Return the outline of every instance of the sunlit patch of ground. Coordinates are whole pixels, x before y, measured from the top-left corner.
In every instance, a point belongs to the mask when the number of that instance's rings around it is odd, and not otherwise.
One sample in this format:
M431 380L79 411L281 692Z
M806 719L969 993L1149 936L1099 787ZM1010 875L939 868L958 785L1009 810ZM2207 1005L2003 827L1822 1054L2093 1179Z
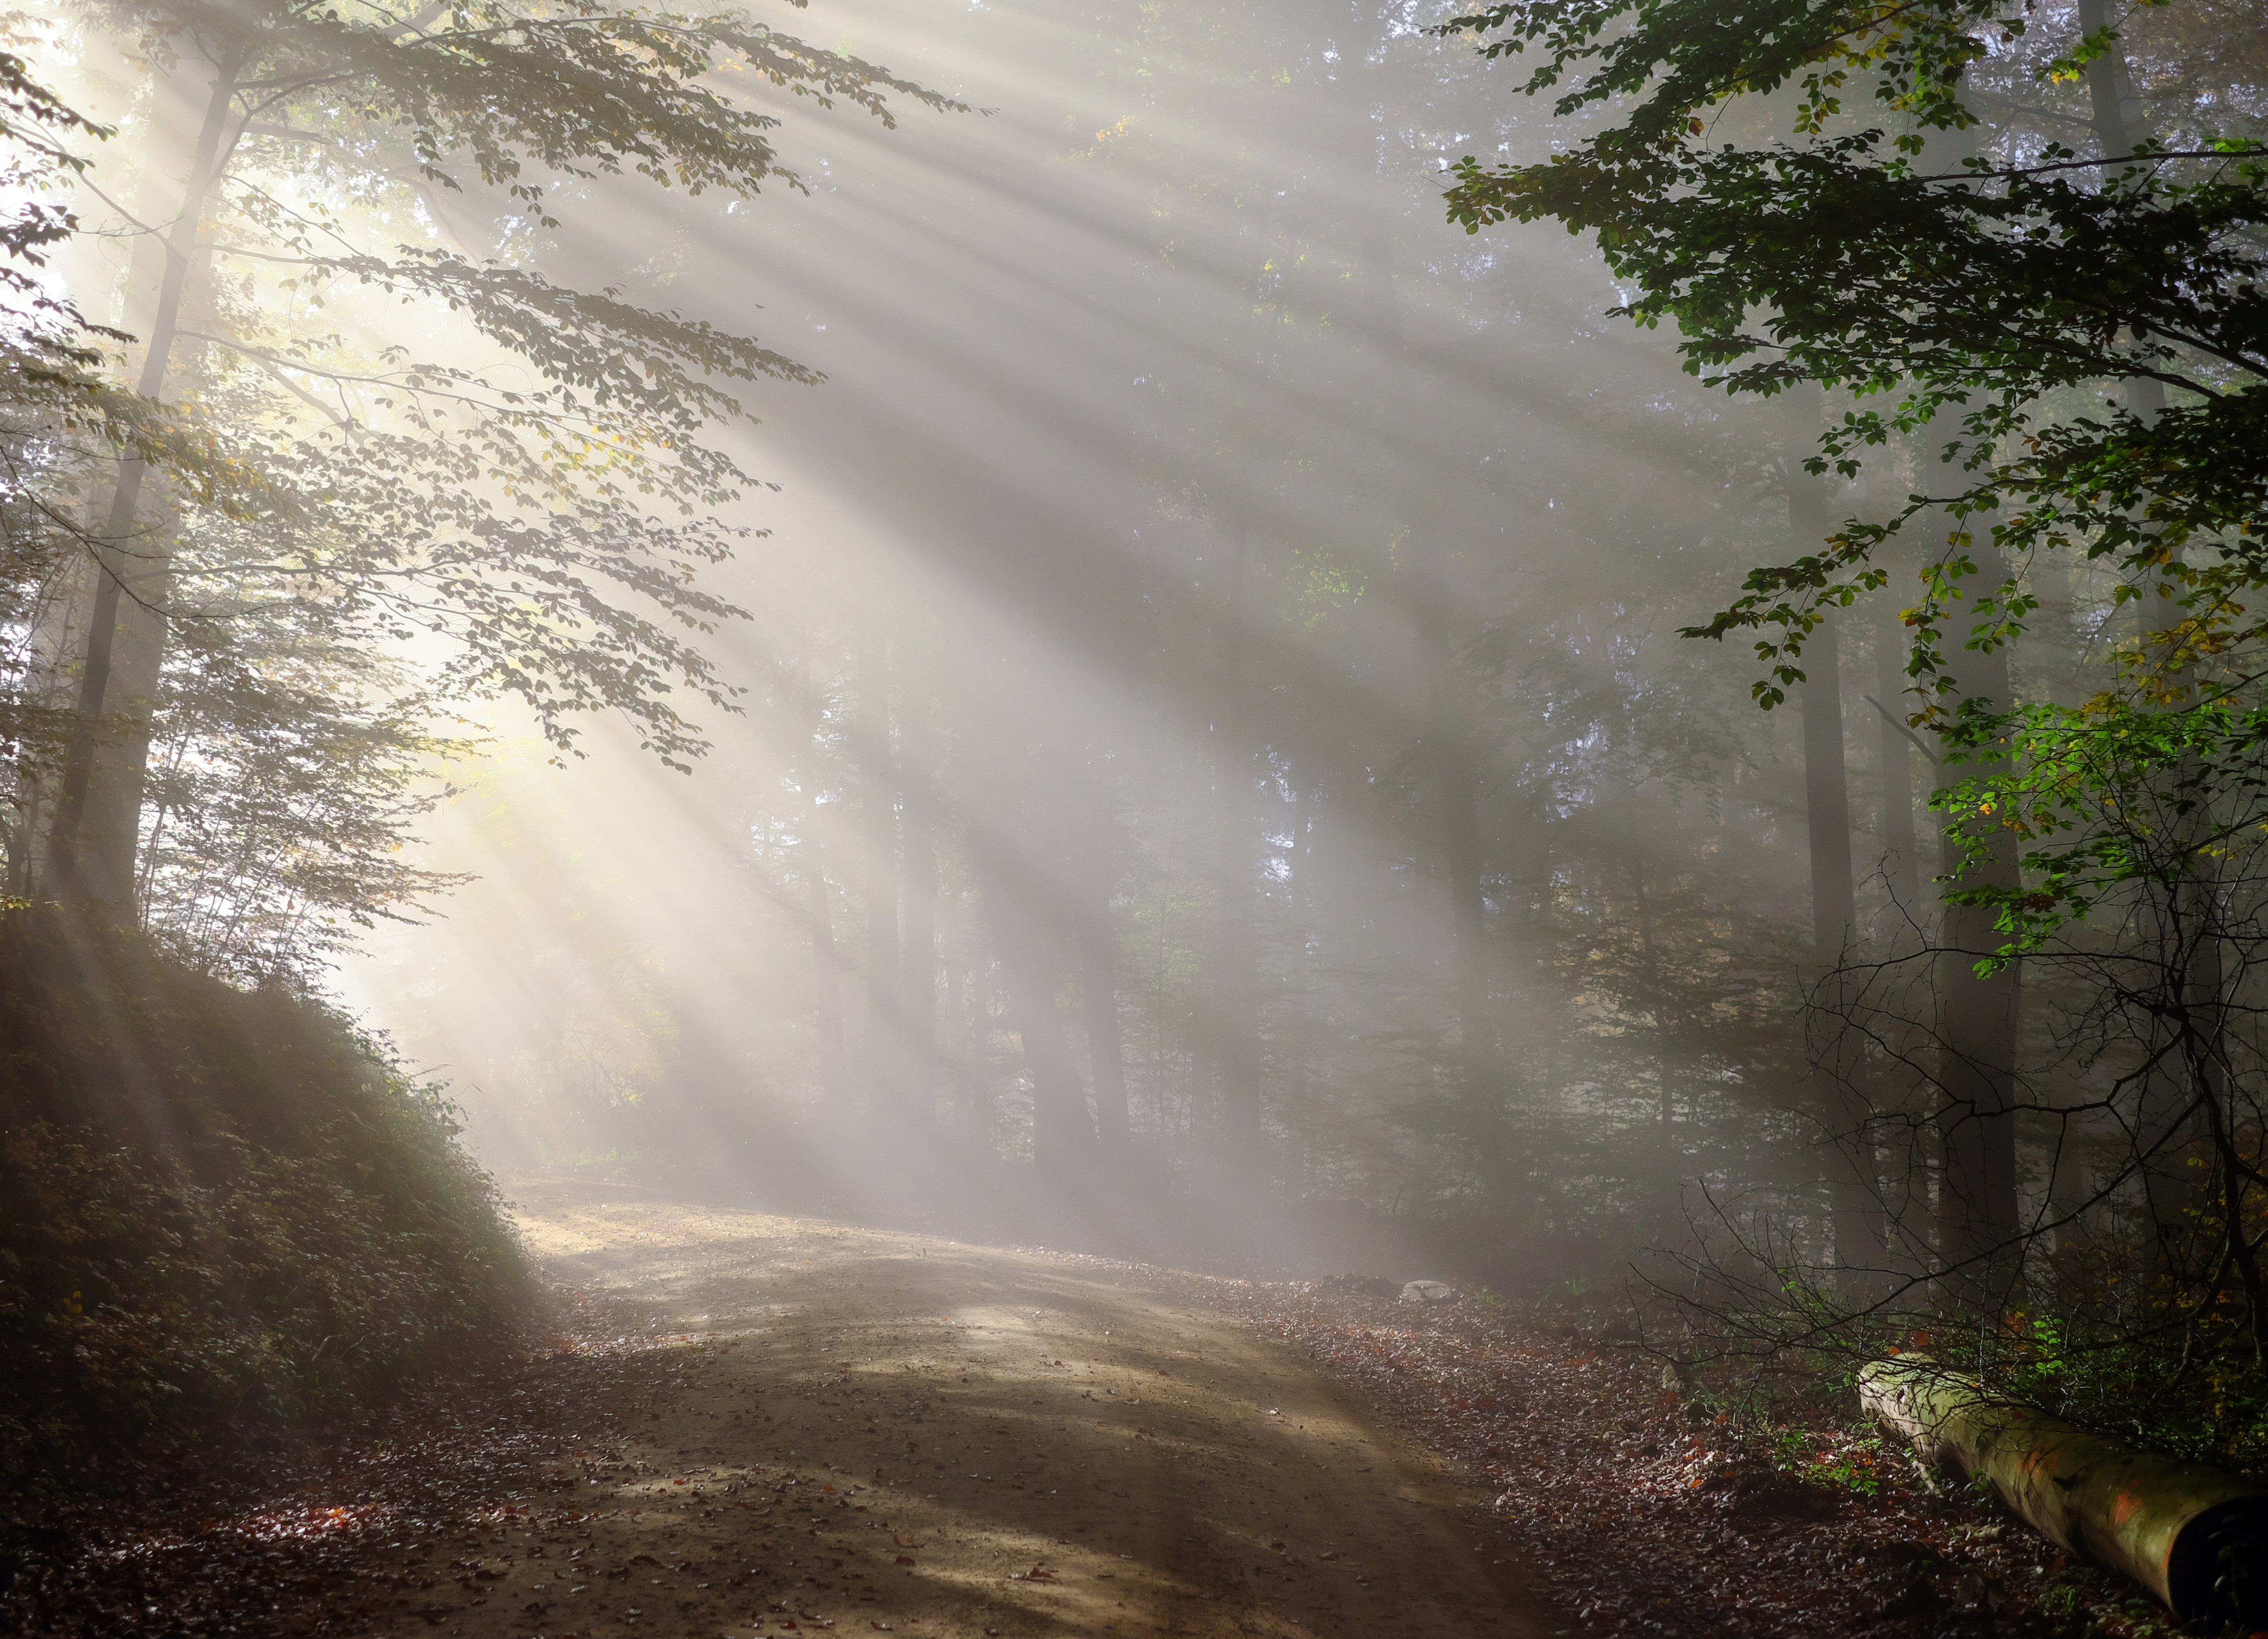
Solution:
M516 1371L431 1397L379 1438L344 1453L317 1447L237 1484L239 1502L141 1519L88 1543L10 1608L42 1635L447 1635L453 1639L805 1639L857 1630L954 1639L1146 1639L1146 1635L1536 1635L1564 1631L1502 1558L1485 1489L1467 1488L1244 1321L1207 1310L1187 1280L1116 1264L674 1202L618 1185L521 1177L507 1182L526 1244L574 1300L563 1333Z
M370 1550L385 1569L432 1583L351 1619L304 1611L301 1631L442 1629L460 1635L801 1635L834 1628L949 1635L1416 1633L1550 1633L1557 1629L1475 1551L1473 1503L1438 1466L1371 1428L1309 1374L1233 1324L1174 1303L1138 1274L1052 1257L659 1200L616 1186L521 1177L508 1185L526 1242L555 1278L610 1306L630 1362L592 1427L559 1432L550 1493L519 1487L497 1534Z

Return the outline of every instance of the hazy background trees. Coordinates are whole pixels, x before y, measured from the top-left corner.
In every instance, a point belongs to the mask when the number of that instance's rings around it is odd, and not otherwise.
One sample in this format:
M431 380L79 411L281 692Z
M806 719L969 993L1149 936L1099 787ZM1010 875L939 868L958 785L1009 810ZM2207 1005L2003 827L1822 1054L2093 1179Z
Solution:
M963 1171L996 1155L1197 1198L1342 1201L1485 1222L1503 1246L1587 1245L1608 1259L1680 1219L1683 1181L1727 1178L1824 1213L1799 1022L1810 927L1800 735L1749 705L1743 662L1675 635L1790 530L1782 418L1730 409L1598 315L1612 296L1580 242L1505 234L1479 250L1441 228L1438 174L1476 137L1538 148L1546 126L1482 64L1386 14L1096 11L1082 23L1001 11L947 29L910 13L865 23L906 71L992 112L898 137L828 131L828 189L791 210L756 257L721 277L715 239L682 221L668 228L673 286L702 310L791 315L826 388L763 412L764 470L782 479L732 645L756 691L683 789L630 793L597 767L478 789L444 816L432 860L482 873L438 928L352 974L416 1052L481 1089L475 1125L503 1154L776 1175L837 1201L924 1200L919 1173ZM502 943L490 882L568 851L622 892L566 896ZM659 1009L595 1045L581 1004L528 1015L527 975L580 967L575 995L622 994L622 952ZM1880 860L1872 720L1850 706L1855 869ZM917 244L917 278L880 253Z

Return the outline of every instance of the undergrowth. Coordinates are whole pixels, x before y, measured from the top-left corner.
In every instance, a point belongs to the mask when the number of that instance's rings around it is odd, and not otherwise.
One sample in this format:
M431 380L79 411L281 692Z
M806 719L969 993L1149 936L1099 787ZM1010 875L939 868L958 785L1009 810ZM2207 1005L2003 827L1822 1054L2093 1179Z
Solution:
M527 1311L527 1273L484 1175L457 1147L439 1095L414 1084L335 1010L281 988L247 993L170 963L133 937L67 923L49 912L0 912L0 1480L35 1495L109 1453L189 1454L222 1442L353 1421L413 1380L504 1342Z

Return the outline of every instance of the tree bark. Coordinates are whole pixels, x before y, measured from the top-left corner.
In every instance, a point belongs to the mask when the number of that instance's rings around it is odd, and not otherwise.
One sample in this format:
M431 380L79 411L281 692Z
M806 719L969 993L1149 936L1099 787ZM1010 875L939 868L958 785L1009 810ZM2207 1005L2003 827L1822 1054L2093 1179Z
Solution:
M1989 906L1949 904L1940 971L1942 1003L1940 1120L1945 1155L1940 1196L1940 1254L1956 1294L1991 1310L2007 1302L2020 1273L2015 1155L2015 1067L2021 1004L2021 963L2013 962L1991 975L1978 975L1975 965L1999 946L1996 912ZM1966 864L1958 825L1945 833L1944 873L1960 887L2013 888L2021 882L2018 840L2007 828L1986 817L1966 822L1988 845L1976 865ZM1967 653L1958 673L1962 696L2004 710L2012 700L2008 650L2002 647ZM2004 755L1973 759L1947 772L1985 779L2006 775L2010 767ZM1979 584L1997 587L2007 573L1997 553L1981 551Z
M1911 683L1906 670L1908 641L1897 598L1886 592L1876 599L1874 638L1878 741L1881 792L1881 833L1884 870L1891 896L1906 916L1917 915L1920 903L1919 853L1914 816L1913 749L1902 726L1907 714L1906 692Z
M1990 1395L1966 1377L1922 1355L1909 1355L1869 1364L1859 1374L1861 1404L1873 1417L1912 1443L1918 1458L1933 1466L1949 1466L1994 1493L2008 1508L2059 1547L2134 1579L2185 1621L2213 1632L2245 1633L2268 1622L2268 1581L2259 1568L2268 1561L2268 1488L2206 1465L2163 1457Z
M1026 908L1009 908L997 926L1010 1020L1021 1041L1034 1101L1034 1164L1043 1176L1063 1184L1083 1182L1095 1146L1095 1131L1055 1000L1061 971L1042 927Z
M2193 1116L2201 1102L2218 1099L2215 1059L2221 1000L2221 958L2212 903L2209 885L2177 886L2171 912L2170 969L2181 1007L2171 1052L2178 1067L2144 1077L2138 1115L2146 1205L2163 1237L2184 1235L2199 1188L2185 1163L2198 1129ZM2115 175L2117 162L2132 155L2141 113L2124 51L2117 41L2086 65L2092 122L2104 162L2105 183ZM2152 574L2135 604L2138 634L2146 653L2163 627L2180 620L2180 606L2166 594L2167 580ZM2124 384L2128 410L2146 423L2154 422L2166 407L2162 383L2138 378ZM2080 0L2078 10L2081 32L2090 33L2108 24L2105 0Z
M2089 93L2091 120L2107 179L2117 164L2131 157L2134 150L2133 129L2140 122L2140 110L2123 47L2114 40L2109 50L2089 60L2085 71ZM2078 19L2082 33L2091 33L2108 26L2106 0L2077 0Z
M991 1017L986 988L973 961L959 967L954 978L955 1015L961 1025L962 1048L959 1069L959 1094L955 1124L968 1140L990 1150L995 1139L990 1090L990 1047Z
M155 487L141 458L124 457L98 548L96 585L83 658L76 729L65 759L47 851L56 894L89 914L120 922L134 920L135 856L150 735L149 717L163 662L166 631L164 611L172 589L170 531L164 527L143 535L137 528L145 489ZM146 397L163 397L169 385L170 364L198 254L203 210L224 162L235 81L246 57L243 47L231 44L215 64L179 207L166 240L163 269L136 390ZM114 713L129 720L127 734L106 743L104 720Z
M814 986L821 1080L829 1107L842 1111L850 1097L845 1051L840 975L840 957L833 931L830 896L815 838L806 838L803 845L809 921L814 949Z
M1804 648L1800 699L1804 739L1807 823L1813 919L1813 1017L1823 1041L1813 1065L1814 1105L1828 1129L1826 1155L1837 1277L1849 1296L1864 1296L1887 1272L1888 1231L1870 1126L1863 1047L1849 1017L1856 1000L1846 965L1858 937L1837 628L1831 616L1814 630ZM1822 484L1796 466L1792 451L1788 477L1792 544L1799 552L1815 550L1832 528Z
M1666 1177L1675 1187L1677 1159L1671 1012L1653 936L1653 905L1647 891L1644 857L1633 860L1634 899L1649 1008L1654 1027L1659 1134Z

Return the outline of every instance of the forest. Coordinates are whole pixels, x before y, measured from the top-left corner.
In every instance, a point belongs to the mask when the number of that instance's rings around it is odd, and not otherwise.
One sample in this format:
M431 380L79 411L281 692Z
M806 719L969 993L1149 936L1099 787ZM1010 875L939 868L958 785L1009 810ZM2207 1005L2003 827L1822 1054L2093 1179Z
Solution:
M636 1243L725 1259L714 1213L741 1212L781 1293L811 1245L853 1287L951 1245L1123 1271L1287 1348L1491 1491L1491 1529L1624 1590L1497 1589L1508 1633L2253 1634L2268 1621L2268 20L2259 0L876 0L659 11L596 0L38 0L0 33L0 1632L238 1632L232 1606L95 1599L97 1553L316 1481L326 1452L453 1448L433 1409L534 1430L511 1385L550 1370L593 1430L761 1336L838 1391L825 1327L678 1291ZM1848 1605L1699 1606L1653 1532L1775 1577L1756 1540L1814 1542ZM346 1607L313 1561L286 1632L373 1632L445 1606ZM1613 1529L1535 1488L1555 1471L1649 1503ZM1035 1605L1005 1632L1126 1631ZM1300 1621L1360 1624L1367 1580ZM1253 1539L1299 1565L1301 1525Z

